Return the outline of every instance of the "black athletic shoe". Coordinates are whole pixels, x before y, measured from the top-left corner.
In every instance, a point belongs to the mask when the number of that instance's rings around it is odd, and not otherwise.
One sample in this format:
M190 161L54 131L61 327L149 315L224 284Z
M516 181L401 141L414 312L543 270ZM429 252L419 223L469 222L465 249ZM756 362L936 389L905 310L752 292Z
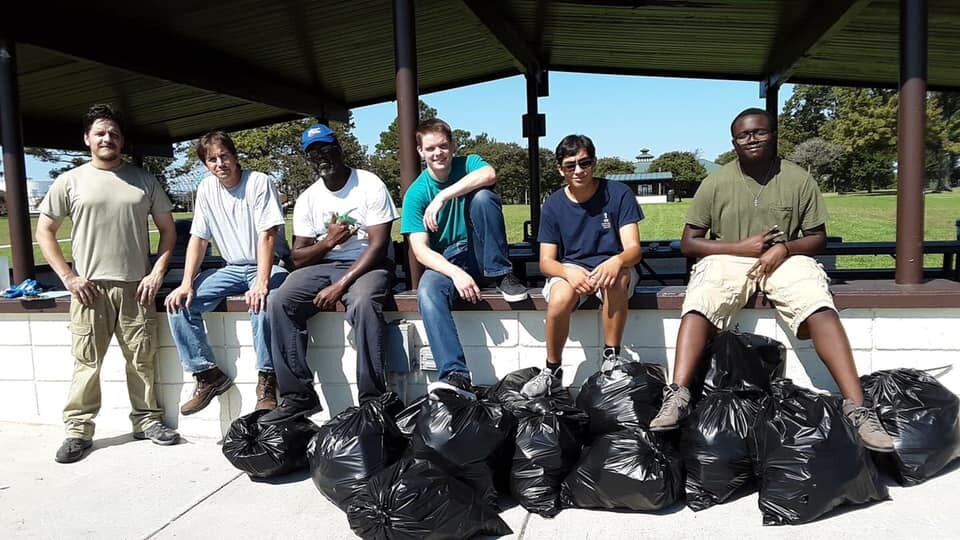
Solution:
M314 395L290 396L285 397L281 396L280 403L276 408L260 417L259 423L267 425L278 424L304 417L308 417L324 410L318 396Z
M476 395L473 391L472 382L469 373L459 372L451 372L442 379L436 382L428 384L428 394L438 390L449 390L455 392L463 397L467 399L476 400Z
M79 438L66 438L56 453L55 457L55 461L59 463L72 463L78 461L84 457L86 450L92 447L92 441Z
M496 287L503 297L506 302L519 302L527 299L529 295L526 287L512 272L499 279Z

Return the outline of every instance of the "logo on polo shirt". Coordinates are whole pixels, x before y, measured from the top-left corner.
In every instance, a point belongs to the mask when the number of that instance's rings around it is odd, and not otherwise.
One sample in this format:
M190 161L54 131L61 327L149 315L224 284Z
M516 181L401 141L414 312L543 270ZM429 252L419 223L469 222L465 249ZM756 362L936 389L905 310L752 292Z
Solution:
M601 224L601 228L606 230L611 228L611 224L608 213L604 211L603 215L603 218Z

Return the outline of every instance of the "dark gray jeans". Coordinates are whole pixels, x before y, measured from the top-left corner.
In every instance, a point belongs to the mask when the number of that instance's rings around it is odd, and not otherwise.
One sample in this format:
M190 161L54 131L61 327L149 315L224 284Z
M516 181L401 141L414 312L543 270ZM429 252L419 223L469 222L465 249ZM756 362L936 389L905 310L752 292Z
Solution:
M272 356L277 377L280 397L301 402L315 395L313 385L314 375L307 362L307 320L320 311L312 302L319 291L341 278L353 264L347 261L324 263L298 269L290 273L281 287L271 292L268 304ZM391 271L386 268L378 268L368 272L356 280L343 296L342 301L346 308L345 318L353 326L357 351L357 376L360 402L375 398L386 392L384 362L384 323L382 302L389 291L391 282Z

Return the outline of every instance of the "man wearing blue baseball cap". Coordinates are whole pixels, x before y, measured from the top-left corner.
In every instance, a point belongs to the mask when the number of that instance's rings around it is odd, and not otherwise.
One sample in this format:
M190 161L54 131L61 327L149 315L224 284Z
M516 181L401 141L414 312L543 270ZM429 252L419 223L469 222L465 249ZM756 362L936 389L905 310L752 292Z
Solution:
M318 123L302 133L301 147L319 179L298 197L294 209L292 258L296 269L273 295L268 309L272 328L272 349L276 364L280 397L279 407L260 418L263 424L279 423L321 411L322 407L314 385L314 374L307 361L308 320L322 310L333 310L340 301L346 306L345 317L354 330L357 359L357 380L360 403L375 398L386 392L384 361L382 301L389 292L394 268L387 254L392 223L398 218L398 213L387 189L381 179L371 172L347 166L334 132L327 126Z

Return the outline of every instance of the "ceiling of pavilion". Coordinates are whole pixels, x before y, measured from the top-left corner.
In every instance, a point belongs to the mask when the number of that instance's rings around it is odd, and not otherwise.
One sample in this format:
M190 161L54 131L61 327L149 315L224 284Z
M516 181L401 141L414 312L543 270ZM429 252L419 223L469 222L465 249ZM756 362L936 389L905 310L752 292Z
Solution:
M129 121L129 138L154 151L213 128L234 129L263 125L306 115L342 119L350 108L395 99L392 0L236 0L230 1L142 0L127 3L21 2L1 8L0 35L16 41L21 110L27 146L69 147L79 144L79 118L91 103L106 101L120 105ZM548 70L598 73L846 85L896 86L899 72L899 0L633 0L415 0L419 90L423 93L524 73L535 67ZM931 88L960 90L960 1L929 0L928 77Z

